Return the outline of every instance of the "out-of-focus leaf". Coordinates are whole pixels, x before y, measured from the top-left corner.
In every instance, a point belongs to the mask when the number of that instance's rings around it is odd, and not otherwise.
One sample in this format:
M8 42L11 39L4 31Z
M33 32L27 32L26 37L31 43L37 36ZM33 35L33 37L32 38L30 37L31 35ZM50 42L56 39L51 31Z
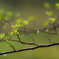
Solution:
M15 15L16 17L20 17L21 15L18 11Z
M45 2L44 5L45 8L50 8L50 4L47 2Z
M56 3L55 5L59 10L59 3Z
M6 21L10 18L7 16L5 16L4 19Z
M55 19L57 18L49 18L50 21L55 22Z
M42 25L46 26L50 23L47 21Z
M13 16L13 12L11 10L10 12L6 12L6 14L7 16L12 17Z
M32 20L36 18L33 16L28 17L29 20Z
M22 19L23 18L20 18L15 21L17 24L20 24Z
M45 12L48 16L52 16L52 11L47 11Z

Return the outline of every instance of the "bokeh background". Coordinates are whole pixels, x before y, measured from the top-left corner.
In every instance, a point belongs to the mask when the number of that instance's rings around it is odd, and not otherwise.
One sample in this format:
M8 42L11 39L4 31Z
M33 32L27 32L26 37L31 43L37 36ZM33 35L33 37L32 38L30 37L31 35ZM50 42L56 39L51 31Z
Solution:
M1 18L2 16L2 20L6 20L4 21L10 24L15 24L15 21L19 18L23 19L24 20L28 20L28 17L32 17L31 16L35 17L35 20L29 22L28 26L26 27L31 28L33 27L33 22L35 22L35 27L36 29L40 29L44 28L43 23L48 20L49 16L48 17L45 13L45 11L53 10L53 16L56 17L58 16L58 11L59 10L55 9L55 4L59 2L59 0L0 0L0 13L2 12L4 15L1 16L1 13L0 16ZM44 48L39 48L34 50L28 51L20 52L9 54L8 53L5 57L4 55L0 56L0 59L59 59L59 46L52 46L54 47ZM37 33L30 33L33 37L36 43L41 44L49 44L50 43L48 39L50 38L52 42L58 42L59 40L59 36L57 35L48 34L41 32ZM5 24L2 22L0 22L0 33L12 31L12 28L9 26L5 27ZM0 45L0 52L12 51L12 48L8 47L6 43L5 42L1 42ZM20 49L25 48L34 47L30 45L31 46L27 45L20 44L19 42L11 42L9 43L13 44L16 49ZM21 35L20 33L20 37L22 41L28 42L32 42L31 38L27 35L22 33ZM50 9L46 9L44 6L44 3L47 2L52 6L50 6L51 8ZM9 17L5 17L7 16L7 12L13 12L13 16L8 18ZM17 37L15 36L13 36L12 39L17 39ZM16 14L17 12L19 16L16 16ZM8 34L6 38L9 38ZM53 32L53 30L50 31ZM59 30L58 28L57 30Z

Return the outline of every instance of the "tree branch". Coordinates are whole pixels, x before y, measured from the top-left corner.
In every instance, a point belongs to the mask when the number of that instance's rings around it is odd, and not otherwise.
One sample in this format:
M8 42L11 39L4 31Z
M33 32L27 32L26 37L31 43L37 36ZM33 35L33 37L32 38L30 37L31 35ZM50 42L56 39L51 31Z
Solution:
M58 43L55 43L43 45L37 45L39 46L29 48L21 49L13 51L4 52L0 53L0 55L8 54L18 52L30 50L33 50L39 48L49 47L57 45L59 45L59 41Z

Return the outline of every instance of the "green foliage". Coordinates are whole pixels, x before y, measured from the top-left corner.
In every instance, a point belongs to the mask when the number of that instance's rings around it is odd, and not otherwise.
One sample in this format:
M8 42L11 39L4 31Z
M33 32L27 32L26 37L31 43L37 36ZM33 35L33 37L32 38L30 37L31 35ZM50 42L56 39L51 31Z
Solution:
M50 21L55 22L55 19L57 18L49 18Z
M44 5L44 7L49 9L50 8L50 4L47 2L45 2Z
M5 35L5 33L4 33L0 35L0 39L3 39Z
M13 16L13 12L11 11L7 12L6 11L6 15L9 17L12 17Z
M16 30L13 30L15 34L19 34L20 33Z
M52 11L47 11L45 12L48 16L52 16Z
M47 26L49 23L47 20L43 25L43 26Z
M52 18L52 11L51 10L49 11L44 12L49 16L50 16L49 20L53 23L55 22L56 18ZM50 4L48 3L44 3L44 5L46 8L50 8ZM47 21L42 25L46 26L50 23ZM59 3L56 3L55 5L59 10ZM48 30L47 29L47 31L48 31Z
M8 47L11 47L11 45L7 44Z
M10 25L15 29L19 28L19 25L15 24L16 25Z
M17 29L20 27L23 27L23 23L22 25L18 24L14 24L16 25L12 25L11 24L12 28Z
M22 18L20 18L15 21L17 24L20 24L22 20Z
M55 5L59 10L59 3L56 3Z
M13 32L9 32L9 35L12 36L13 34Z
M7 38L5 41L8 42Z
M22 20L22 21L25 26L28 24L29 20L25 21L27 20Z
M13 31L8 33L10 34L8 35L12 36L14 34L18 34L19 35L18 29L21 27L22 27L23 27L23 23L26 27L28 25L30 19L31 20L35 19L35 17L31 16L27 18L29 19L27 20L22 20L22 18L17 18L16 22L15 20L16 24L15 25L11 25L11 26L13 29ZM6 21L10 19L8 18L13 16L13 12L6 12L6 16L4 16L4 18L3 23L5 19ZM46 13L48 16L52 16L52 11L46 11ZM50 4L46 2L44 5L46 8L50 8ZM51 20L53 24L54 23L56 19L57 18L49 18L50 22ZM3 39L5 35L5 33L4 33L0 35L0 39ZM11 43L10 45L7 39L6 40L7 44L8 42L7 46L10 47L13 45ZM42 25L47 26L49 25L49 22L47 21ZM16 15L16 17L20 17L20 13L16 13L15 17ZM35 31L36 33L36 30L38 34L39 32L39 30L33 29L35 30L30 30L34 32ZM43 32L48 32L50 30L48 29L46 29L46 31ZM56 5L58 8L59 10L59 4L56 4ZM4 11L2 10L1 14L3 14L4 14ZM2 17L2 16L3 15L0 15L0 21ZM22 44L22 39L21 42ZM5 24L7 24L6 22ZM21 24L22 24L22 25L21 26ZM22 28L22 29L23 29L24 28ZM26 29L27 29L28 28L26 28ZM29 34L29 36L30 36L30 35ZM14 38L15 38L15 37L14 36ZM13 40L13 39L12 38L12 40ZM15 41L16 41L16 40L15 39ZM35 42L34 41L34 43L35 43ZM21 46L21 45L20 44L20 46Z

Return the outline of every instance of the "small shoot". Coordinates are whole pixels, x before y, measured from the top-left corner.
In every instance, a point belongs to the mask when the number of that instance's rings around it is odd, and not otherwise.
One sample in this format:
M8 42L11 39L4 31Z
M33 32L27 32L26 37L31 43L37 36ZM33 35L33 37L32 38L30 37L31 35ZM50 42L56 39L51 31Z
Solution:
M54 23L56 19L57 18L50 18L48 19Z
M25 21L27 20L22 20L23 23L26 27L29 22L29 20Z
M45 12L48 16L52 16L52 11L47 11Z
M16 30L13 30L15 34L19 35L18 34L20 33Z
M55 5L59 10L59 3L56 3Z
M11 26L15 29L19 28L20 24L19 25L18 24L12 25Z
M16 25L12 25L11 24L12 28L17 29L20 27L23 27L23 23L22 25L18 24L14 24Z
M5 41L8 42L7 38Z
M42 25L44 26L48 26L49 22L47 21Z
M5 35L5 33L4 33L0 35L0 39L3 39Z
M12 36L13 34L13 32L9 32L9 35Z

